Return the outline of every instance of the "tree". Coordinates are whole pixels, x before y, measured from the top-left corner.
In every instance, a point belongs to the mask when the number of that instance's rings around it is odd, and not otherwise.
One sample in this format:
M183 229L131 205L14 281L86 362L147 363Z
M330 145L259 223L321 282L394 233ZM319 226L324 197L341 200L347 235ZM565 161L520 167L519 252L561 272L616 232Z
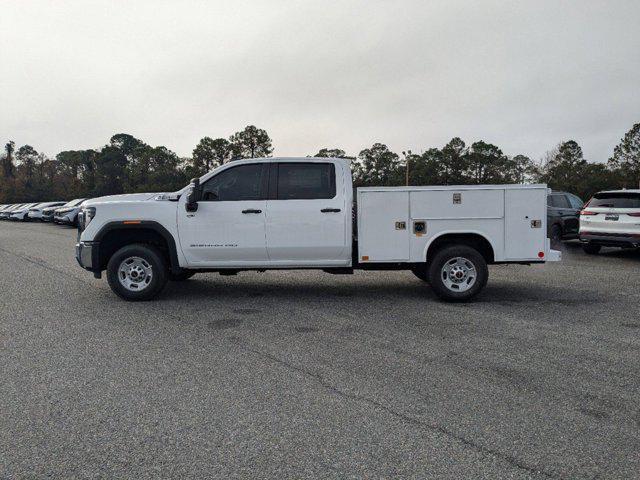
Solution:
M192 156L192 165L198 175L206 173L229 160L231 153L231 145L229 141L223 138L213 139L209 137L203 137L193 151Z
M230 137L232 160L244 158L269 157L273 151L272 142L267 132L252 125L248 125L244 130L235 133Z
M465 143L458 137L454 137L442 150L443 183L446 185L463 184L469 183L468 178L465 174L468 169L468 164L467 149Z
M345 151L340 149L334 148L335 149L322 148L312 157L329 158L353 158L346 155Z
M5 178L10 178L14 176L13 154L15 149L15 141L10 141L5 145L5 149L6 155L3 161L3 174Z
M613 155L608 162L611 169L617 170L624 186L629 187L636 188L640 186L640 123L636 123L625 135L618 145L615 147Z
M397 185L401 184L402 171L398 155L388 149L386 145L379 143L375 143L371 148L365 149L359 153L357 161L354 166L355 168L354 174L355 180L358 185Z
M485 184L490 183L494 184L505 183L509 177L507 167L507 158L497 146L481 141L472 144L466 155L466 164L469 172L468 176L471 183L480 184Z
M579 190L578 185L580 177L584 172L584 168L587 163L583 156L582 150L578 143L573 140L569 140L558 145L556 149L547 153L547 158L542 168L541 179L553 189L563 189L575 193Z

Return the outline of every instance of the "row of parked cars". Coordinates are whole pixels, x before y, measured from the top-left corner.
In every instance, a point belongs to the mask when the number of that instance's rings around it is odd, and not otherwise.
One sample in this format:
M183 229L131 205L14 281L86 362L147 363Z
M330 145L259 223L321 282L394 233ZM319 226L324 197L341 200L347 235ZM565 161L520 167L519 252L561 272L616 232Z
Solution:
M53 222L59 224L70 225L77 226L78 216L81 209L82 205L87 199L83 198L79 198L66 202L62 201L0 205L0 220L23 221L34 221Z
M548 236L554 243L564 240L579 239L586 253L595 255L603 247L640 248L640 189L599 191L585 205L579 197L567 192L552 192L547 198L547 220Z

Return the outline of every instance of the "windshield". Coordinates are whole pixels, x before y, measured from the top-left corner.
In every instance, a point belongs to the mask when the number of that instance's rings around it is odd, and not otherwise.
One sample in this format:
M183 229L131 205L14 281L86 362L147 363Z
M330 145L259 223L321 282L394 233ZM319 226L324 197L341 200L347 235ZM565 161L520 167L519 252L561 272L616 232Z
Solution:
M588 205L589 207L596 208L640 208L640 193L615 192L617 193L600 193L595 195Z
M79 199L74 199L70 201L63 205L63 207L73 207L78 205L84 201L86 199L81 198Z

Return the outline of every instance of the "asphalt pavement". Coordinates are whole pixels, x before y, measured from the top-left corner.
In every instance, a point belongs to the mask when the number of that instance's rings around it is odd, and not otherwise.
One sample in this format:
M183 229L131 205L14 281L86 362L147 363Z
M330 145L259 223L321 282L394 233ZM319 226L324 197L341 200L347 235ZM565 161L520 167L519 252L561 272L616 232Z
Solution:
M47 224L0 222L0 478L87 477L154 478L640 478L640 252L608 250L597 256L586 256L577 245L565 245L562 263L532 266L493 266L487 288L473 304L448 304L438 301L429 287L408 272L363 272L342 276L300 270L231 275L201 274L186 282L169 284L157 302L127 303L114 296L105 282L78 268L74 258L75 229Z

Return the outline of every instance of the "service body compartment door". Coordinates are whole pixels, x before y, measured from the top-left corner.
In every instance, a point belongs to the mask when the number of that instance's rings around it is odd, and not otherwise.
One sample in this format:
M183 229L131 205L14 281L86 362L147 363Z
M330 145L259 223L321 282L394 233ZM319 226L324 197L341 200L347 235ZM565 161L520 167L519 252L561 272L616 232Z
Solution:
M546 188L524 188L520 189L506 189L505 194L505 260L543 260L538 256L538 252L545 252L546 240Z
M408 261L410 252L409 237L410 226L409 221L409 191L360 191L358 197L358 239L359 261L364 263L371 262L397 262Z

